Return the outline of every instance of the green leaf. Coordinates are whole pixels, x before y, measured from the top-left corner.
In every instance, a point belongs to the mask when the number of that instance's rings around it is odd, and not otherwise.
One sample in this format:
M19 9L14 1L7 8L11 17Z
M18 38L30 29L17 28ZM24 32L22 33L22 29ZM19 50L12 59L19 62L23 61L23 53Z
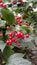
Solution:
M29 27L27 26L21 26L20 30L21 29L24 33L30 33Z
M32 63L31 62L27 60L22 58L22 57L25 55L20 53L16 53L10 56L6 65L32 65Z
M13 52L11 47L7 45L6 44L5 50L4 48L3 54L5 58L6 62L7 60L14 52Z
M3 41L0 41L0 49L3 51L6 45Z
M0 27L5 27L6 21L0 20Z
M4 7L1 11L3 17L6 22L10 25L14 24L15 23L15 19L13 14L10 10L6 8L5 10Z

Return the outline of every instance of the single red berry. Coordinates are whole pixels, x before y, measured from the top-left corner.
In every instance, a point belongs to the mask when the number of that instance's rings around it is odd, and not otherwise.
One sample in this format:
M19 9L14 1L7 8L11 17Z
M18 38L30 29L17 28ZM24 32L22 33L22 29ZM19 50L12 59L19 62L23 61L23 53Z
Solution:
M15 35L16 37L21 38L21 33L19 32L18 31Z
M14 1L11 3L14 5L17 3Z
M15 36L17 36L17 32L15 32Z
M0 0L0 3L2 3L2 0Z
M4 36L2 35L4 34L0 33L0 37Z
M21 31L20 33L20 37L22 38L23 37L23 33Z
M9 36L9 38L13 37L15 35L15 31L11 31L8 36Z
M18 41L16 38L14 42L17 43Z
M12 45L12 40L9 40L9 45Z
M5 4L3 4L3 8L6 8L8 6Z
M12 42L15 42L15 38L12 38Z
M29 38L29 34L26 34L26 38Z
M9 34L10 38L12 36L12 32L10 32Z
M12 39L12 36L9 36L9 39Z
M24 22L20 19L19 22L20 23Z
M24 39L24 35L25 34L21 33L21 38Z
M9 44L9 40L7 40L6 43Z
M20 48L21 44L19 43L17 44L15 45Z
M21 33L20 31L21 37L23 35L22 31Z
M22 35L22 39L24 39L24 35Z
M0 3L0 7L3 7L3 3Z

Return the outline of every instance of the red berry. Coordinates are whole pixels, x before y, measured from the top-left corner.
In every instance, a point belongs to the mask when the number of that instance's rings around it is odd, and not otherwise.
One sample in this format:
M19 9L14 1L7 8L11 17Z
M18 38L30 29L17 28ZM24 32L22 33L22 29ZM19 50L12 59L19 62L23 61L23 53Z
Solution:
M10 32L9 34L10 38L12 36L12 32Z
M9 38L13 37L15 35L15 31L13 31L9 33Z
M3 8L6 8L8 6L5 4L3 4Z
M16 31L15 36L17 36L17 32Z
M21 36L20 32L18 32L14 35L19 38L21 37Z
M19 19L19 23L22 23L24 21L20 20Z
M29 38L29 34L26 34L26 38Z
M22 31L21 33L20 31L21 37L23 35Z
M4 36L2 35L4 34L0 33L0 37Z
M3 3L0 3L0 7L3 7Z
M14 1L11 3L14 5L17 3Z
M18 41L16 38L14 42L17 43Z
M12 45L12 40L8 40L5 42L9 45Z
M18 47L20 47L22 45L19 43L15 45Z
M15 38L12 38L12 42L15 42Z
M8 29L10 29L10 26L5 27Z
M20 36L22 39L23 34L24 33L20 32Z
M21 31L21 38L24 39L24 35Z
M12 39L12 36L9 36L9 39Z
M15 20L17 21L18 24L20 19Z
M2 1L3 0L0 0L0 4Z
M24 35L22 35L22 39L24 39Z

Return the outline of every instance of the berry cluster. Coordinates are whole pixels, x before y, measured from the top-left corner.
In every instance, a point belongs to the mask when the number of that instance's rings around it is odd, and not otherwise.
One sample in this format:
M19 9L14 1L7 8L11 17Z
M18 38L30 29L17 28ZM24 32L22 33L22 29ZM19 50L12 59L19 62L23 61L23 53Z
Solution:
M29 38L29 34L26 34L25 37L28 38Z
M19 43L18 44L18 40L19 39L15 38L15 32L13 31L11 32L10 32L8 36L9 36L9 40L8 40L5 42L9 45L12 45L14 42L16 46L19 47L22 45Z
M24 22L21 17L17 16L16 18L15 16L15 19L19 25L22 24L28 26L29 26L29 23L27 22L24 23Z
M15 32L13 31L11 32L10 32L8 36L9 36L9 40L8 40L5 42L9 45L12 45L12 43L17 43L17 39L14 38L15 34Z
M9 40L8 40L5 42L9 45L12 45L14 42L16 46L20 47L22 45L19 43L19 39L23 39L26 38L24 37L29 38L29 35L27 34L25 35L21 32L17 32L14 31L10 32L8 36L9 36Z
M8 36L10 38L5 42L9 45L12 45L14 43L19 47L22 45L19 43L19 39L29 38L29 34L23 34L23 33L19 31L20 32L15 31L11 31ZM29 26L29 23L28 22L24 23L24 21L23 21L21 16L16 16L15 19L18 26L19 24L19 26L23 24L24 25ZM6 8L7 6L7 5L2 3L2 0L0 0L0 7ZM14 1L11 3L14 5L17 3ZM6 29L10 29L10 26L6 26ZM22 0L19 0L19 2L22 2ZM0 37L2 37L2 34L0 34Z
M22 17L17 16L16 18L15 16L15 20L16 20L18 24L22 24L23 22L21 18Z
M14 35L18 38L24 39L24 34L22 32L18 32Z

